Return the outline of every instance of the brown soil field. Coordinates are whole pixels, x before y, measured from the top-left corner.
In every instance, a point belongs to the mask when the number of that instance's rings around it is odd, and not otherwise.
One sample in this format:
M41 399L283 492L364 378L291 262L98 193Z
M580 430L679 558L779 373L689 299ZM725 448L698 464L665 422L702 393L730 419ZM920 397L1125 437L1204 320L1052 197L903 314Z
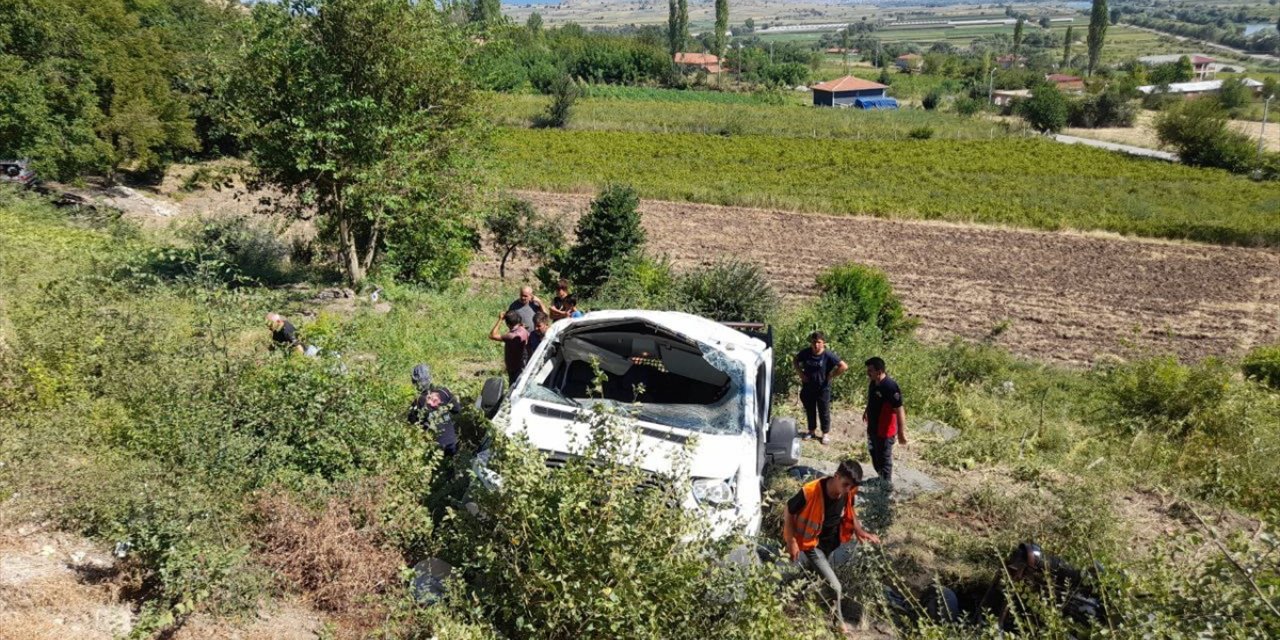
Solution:
M1280 252L1265 250L1124 238L1113 235L1030 231L968 225L799 214L791 212L643 200L641 206L651 251L667 254L679 269L734 258L758 262L777 289L792 303L815 293L814 278L822 268L854 260L885 270L911 314L921 320L921 336L935 342L957 336L980 339L1005 320L1009 325L998 341L1022 356L1076 365L1088 364L1104 354L1128 357L1145 353L1173 353L1184 359L1235 355L1253 346L1280 340ZM589 207L591 195L521 192L542 211L566 216L570 223ZM473 276L496 277L498 260L489 254L473 266ZM508 266L508 278L528 277L530 264L520 261Z

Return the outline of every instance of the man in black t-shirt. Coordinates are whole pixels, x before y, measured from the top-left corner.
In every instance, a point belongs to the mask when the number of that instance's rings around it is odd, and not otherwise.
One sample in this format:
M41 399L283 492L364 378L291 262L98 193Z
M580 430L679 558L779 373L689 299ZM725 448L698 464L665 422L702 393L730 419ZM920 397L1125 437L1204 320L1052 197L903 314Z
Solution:
M815 331L809 337L810 347L802 350L794 357L793 364L801 379L800 398L806 413L809 438L814 438L820 420L822 432L822 444L828 444L831 425L830 407L831 399L831 382L848 369L848 365L833 352L826 347L825 335L819 331Z
M561 279L557 282L556 289L556 294L553 298L549 312L549 316L552 321L563 319L570 317L571 311L567 303L572 296L570 292L570 282L566 279Z
M877 356L865 361L867 375L869 380L867 404L863 419L867 427L868 443L874 469L890 489L892 485L893 450L894 442L906 447L905 424L906 418L902 393L896 381L887 375L885 361Z
M277 313L267 313L266 318L267 326L272 332L272 349L280 349L290 353L304 353L302 344L297 335L297 331L294 325Z
M854 460L846 460L840 463L833 475L808 483L788 501L784 515L783 535L789 557L803 567L818 574L832 593L832 616L842 630L844 625L840 612L842 585L834 570L848 561L858 543L880 544L879 537L863 529L857 517L855 503L857 489L862 481L862 467ZM821 507L809 504L810 499L822 501Z

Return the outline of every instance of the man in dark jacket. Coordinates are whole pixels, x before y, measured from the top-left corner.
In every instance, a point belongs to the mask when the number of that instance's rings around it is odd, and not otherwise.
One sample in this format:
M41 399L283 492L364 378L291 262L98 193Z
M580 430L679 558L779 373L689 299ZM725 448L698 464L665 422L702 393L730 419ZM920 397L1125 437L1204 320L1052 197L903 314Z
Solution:
M458 439L455 421L460 411L460 407L455 396L446 388L432 385L432 380L429 368L426 364L418 364L412 371L411 378L419 393L409 410L408 419L410 423L419 425L429 432L434 431L438 443L446 457L454 455L457 451Z

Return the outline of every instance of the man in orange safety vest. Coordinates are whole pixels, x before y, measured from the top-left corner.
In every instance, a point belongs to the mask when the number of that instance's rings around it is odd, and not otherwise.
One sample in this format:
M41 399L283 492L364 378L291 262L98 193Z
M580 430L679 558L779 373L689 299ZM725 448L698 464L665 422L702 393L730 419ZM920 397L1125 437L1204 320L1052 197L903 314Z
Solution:
M857 543L880 544L879 537L861 528L855 509L855 497L863 476L861 465L853 460L844 460L838 467L833 475L808 482L789 502L783 515L783 537L791 560L820 575L833 593L833 620L843 629L844 623L840 611L842 588L834 569L848 561Z

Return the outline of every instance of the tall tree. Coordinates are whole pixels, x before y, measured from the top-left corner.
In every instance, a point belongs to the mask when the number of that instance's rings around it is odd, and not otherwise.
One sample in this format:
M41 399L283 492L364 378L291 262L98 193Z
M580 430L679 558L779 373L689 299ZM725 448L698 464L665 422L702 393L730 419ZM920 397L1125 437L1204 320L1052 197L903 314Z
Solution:
M347 280L359 284L381 255L398 276L439 285L465 268L476 239L472 224L479 147L484 140L474 94L463 66L470 43L429 3L413 3L402 0L285 0L277 3L258 3L253 10L256 37L248 46L232 87L255 186L269 187L283 194L280 203L286 213L315 220L323 239L336 243Z
M668 42L669 52L674 60L675 56L682 48L679 36L680 30L680 20L679 15L678 0L668 0L669 7L668 28Z
M1064 41L1063 57L1061 67L1065 68L1070 65L1071 54L1073 42L1074 41L1073 26L1068 26L1065 36Z
M679 20L678 43L681 50L686 47L690 39L689 29L688 6L687 0L678 0L678 16Z
M1024 38L1024 32L1025 18L1018 16L1015 26L1013 37L1013 49L1015 56L1019 54Z
M1088 57L1087 73L1091 76L1097 68L1101 55L1109 22L1109 18L1106 0L1092 0L1092 7L1087 37Z
M726 43L726 33L729 23L729 7L728 0L716 0L715 5L715 32L713 38L714 54L721 59L721 67L723 64L723 60Z
M850 24L849 23L841 33L841 38L840 43L841 49L842 63L845 71L848 72L848 55L850 47L850 32L854 25Z
M1122 14L1121 9L1117 7L1118 8L1112 8L1109 13L1110 23L1112 25L1117 25L1119 21Z
M501 7L501 0L476 0L472 8L471 21L475 23L486 25L491 25L500 22L502 18Z
M539 12L536 11L532 12L527 20L526 25L527 30L532 34L536 36L542 34L543 25L543 21Z

